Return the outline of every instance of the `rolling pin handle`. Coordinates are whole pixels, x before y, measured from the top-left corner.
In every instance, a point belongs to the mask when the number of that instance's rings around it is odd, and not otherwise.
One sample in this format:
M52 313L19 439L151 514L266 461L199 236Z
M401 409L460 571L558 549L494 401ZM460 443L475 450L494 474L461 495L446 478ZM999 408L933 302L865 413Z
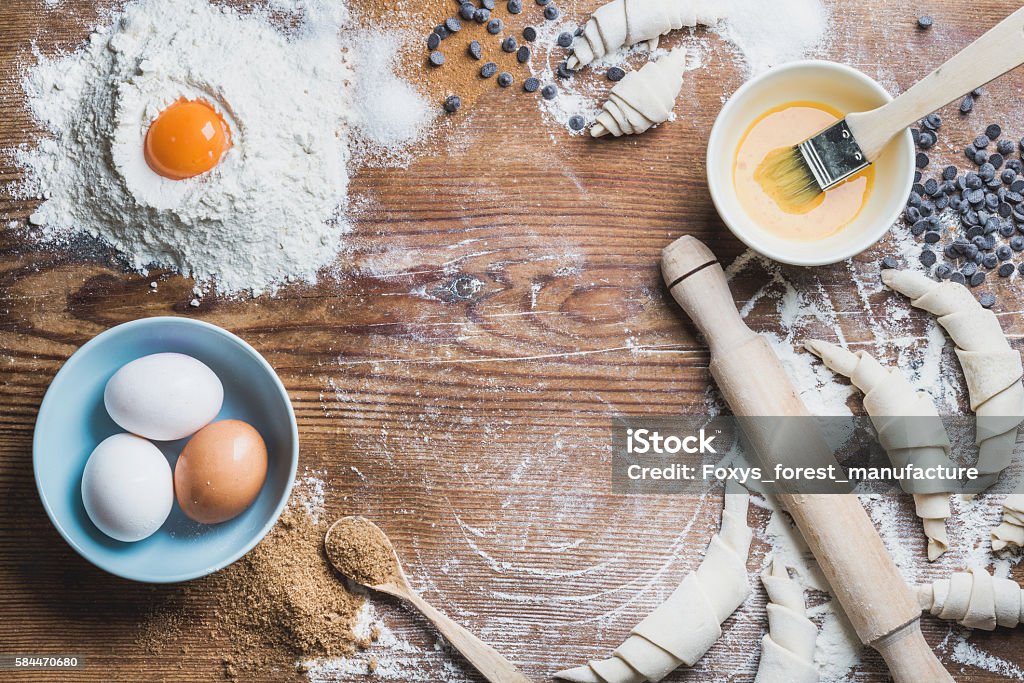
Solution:
M923 681L930 683L954 683L954 680L938 660L922 634L919 621L915 620L902 628L872 644L886 662L895 683L917 683Z
M745 324L737 311L727 279L718 260L708 247L692 236L683 236L667 246L662 253L662 271L664 280L673 297L697 327L707 342L713 355L723 354L756 336Z

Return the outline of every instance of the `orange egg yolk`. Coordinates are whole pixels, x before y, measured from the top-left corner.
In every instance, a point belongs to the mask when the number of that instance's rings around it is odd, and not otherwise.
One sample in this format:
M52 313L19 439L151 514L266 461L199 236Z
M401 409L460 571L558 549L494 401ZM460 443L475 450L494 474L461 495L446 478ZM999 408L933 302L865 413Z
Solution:
M154 172L168 179L181 180L197 176L214 168L231 145L231 134L228 125L218 112L206 101L180 99L160 113L151 124L145 138L144 152L147 163Z

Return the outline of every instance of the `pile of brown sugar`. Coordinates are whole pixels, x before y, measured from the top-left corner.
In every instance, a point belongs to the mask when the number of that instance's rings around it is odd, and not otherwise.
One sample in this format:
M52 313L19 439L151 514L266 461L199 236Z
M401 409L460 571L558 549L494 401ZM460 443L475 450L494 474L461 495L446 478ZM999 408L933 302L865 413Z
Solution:
M336 570L343 575L361 584L371 586L390 582L397 578L399 571L397 559L392 546L382 531L373 523L363 517L347 517L335 523L326 539L325 548L327 556Z
M172 601L148 616L137 642L154 655L201 637L225 643L221 671L228 680L247 680L273 669L276 680L304 680L297 663L304 659L352 655L368 647L372 638L358 638L353 632L364 598L349 592L332 569L324 553L325 524L313 520L301 506L289 506L271 532L244 558L220 572L182 586ZM197 633L196 623L209 625Z

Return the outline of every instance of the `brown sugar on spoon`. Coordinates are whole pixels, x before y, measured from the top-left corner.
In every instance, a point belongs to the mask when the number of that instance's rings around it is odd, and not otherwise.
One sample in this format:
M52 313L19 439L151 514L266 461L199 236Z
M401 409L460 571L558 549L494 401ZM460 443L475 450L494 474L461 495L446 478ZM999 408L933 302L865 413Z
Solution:
M338 521L332 531L325 539L325 549L328 557L338 572L360 584L370 586L393 582L399 575L397 558L389 541L379 528L367 519L360 517L349 517Z

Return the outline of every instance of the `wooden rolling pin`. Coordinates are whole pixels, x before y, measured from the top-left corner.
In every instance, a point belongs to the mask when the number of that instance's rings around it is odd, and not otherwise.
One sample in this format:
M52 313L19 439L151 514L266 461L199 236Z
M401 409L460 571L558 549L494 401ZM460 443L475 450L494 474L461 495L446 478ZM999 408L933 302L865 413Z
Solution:
M920 608L855 495L846 494L780 494L776 497L792 516L862 642L874 648L883 656L896 683L911 683L953 681L926 642L919 627ZM710 371L736 416L810 416L769 343L746 326L737 311L723 270L712 252L701 242L689 236L677 240L663 250L662 275L674 298L697 326L711 349ZM774 447L770 438L748 433L748 438L766 466L791 464L789 453ZM824 437L817 432L815 437L828 452Z

